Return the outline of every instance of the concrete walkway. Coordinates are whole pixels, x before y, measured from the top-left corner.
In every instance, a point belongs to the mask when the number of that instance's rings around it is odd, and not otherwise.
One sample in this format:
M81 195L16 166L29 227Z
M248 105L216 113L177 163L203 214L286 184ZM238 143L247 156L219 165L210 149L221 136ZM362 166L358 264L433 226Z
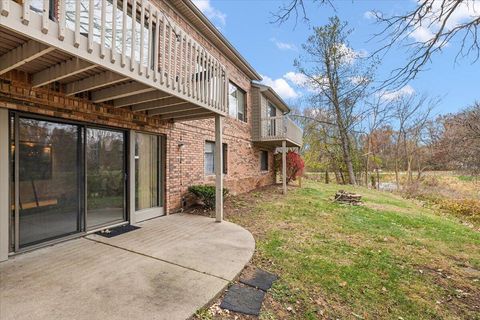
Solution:
M230 222L215 223L213 219L191 215L177 214L137 224L142 228L111 238L92 235L20 255L0 264L0 320L51 319L186 319L216 296L242 269L252 256L255 245L252 235L244 229Z

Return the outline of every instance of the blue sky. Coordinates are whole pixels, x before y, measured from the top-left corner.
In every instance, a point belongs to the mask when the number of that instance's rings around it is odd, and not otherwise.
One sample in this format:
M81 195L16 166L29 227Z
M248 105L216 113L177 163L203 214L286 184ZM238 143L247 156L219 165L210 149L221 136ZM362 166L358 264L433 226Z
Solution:
M285 0L193 0L199 7L264 78L266 83L272 86L290 103L308 94L302 88L295 85L295 69L292 62L301 54L301 46L312 32L310 26L299 20L296 26L293 20L281 25L271 23L272 15ZM460 43L452 42L444 50L441 55L437 55L426 71L400 91L408 94L414 92L443 98L434 113L441 114L455 111L470 105L476 100L480 100L480 61L472 65L472 58L460 59L456 64L454 60ZM414 0L389 0L377 1L371 0L335 1L336 11L327 6L320 7L316 4L307 0L307 9L311 26L318 26L326 24L330 16L337 15L354 29L349 41L352 48L357 51L374 52L380 45L378 39L370 40L373 34L380 31L381 27L367 13L372 10L378 10L388 14L404 12L415 5ZM392 68L400 65L408 55L404 49L398 48L389 53L383 60L378 72L379 78L386 77ZM424 33L416 36L423 37Z

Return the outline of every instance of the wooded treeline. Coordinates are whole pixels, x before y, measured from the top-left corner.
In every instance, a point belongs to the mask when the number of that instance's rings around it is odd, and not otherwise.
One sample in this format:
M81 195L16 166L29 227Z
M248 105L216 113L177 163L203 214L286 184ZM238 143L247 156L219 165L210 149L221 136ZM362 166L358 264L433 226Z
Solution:
M304 54L294 63L309 94L307 107L299 108L303 111L294 113L293 117L304 128L304 142L303 153L308 171L325 172L325 179L345 184L361 184L377 187L380 171L394 171L397 188L401 188L400 181L409 184L419 181L426 170L458 170L474 175L480 174L480 102L454 114L435 116L435 107L440 99L417 93L407 87L391 91L375 88L375 70L380 61L373 56L366 57L350 48L348 42L349 30L347 24L334 17L325 26L313 28L314 32L303 47Z

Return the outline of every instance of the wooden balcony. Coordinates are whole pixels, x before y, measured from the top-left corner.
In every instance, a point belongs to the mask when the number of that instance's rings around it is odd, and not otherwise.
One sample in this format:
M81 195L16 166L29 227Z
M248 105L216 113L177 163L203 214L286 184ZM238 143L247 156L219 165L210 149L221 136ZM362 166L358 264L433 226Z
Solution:
M226 115L228 75L225 68L211 53L188 34L160 9L147 0L60 0L52 2L48 0L25 1L0 0L0 75L15 69L28 73L33 88L55 84L55 88L68 95L78 95L97 103L107 103L116 108L126 108L163 119L179 121L212 117L216 114Z
M274 147L281 146L281 141L286 141L288 147L302 147L303 132L302 129L295 124L289 117L285 115L280 116L263 118L258 122L260 126L259 130L256 131L259 132L258 137L254 137L254 141L261 144Z

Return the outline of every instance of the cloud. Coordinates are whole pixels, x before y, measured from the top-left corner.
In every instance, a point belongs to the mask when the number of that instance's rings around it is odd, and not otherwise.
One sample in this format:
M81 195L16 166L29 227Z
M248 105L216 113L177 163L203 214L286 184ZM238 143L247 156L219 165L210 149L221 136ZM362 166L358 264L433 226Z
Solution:
M279 41L275 38L271 38L270 41L274 43L278 49L283 50L289 50L298 51L298 48L293 44L288 43Z
M193 2L205 15L209 19L214 22L218 22L221 26L225 26L226 25L226 21L227 15L219 10L213 7L211 4L210 0L193 0Z
M380 93L382 100L387 101L393 101L398 99L404 96L411 95L415 93L415 89L413 87L409 85L405 85L405 86L397 90L391 91L385 91L382 93Z
M414 30L408 35L416 41L419 42L426 42L431 39L432 39L434 35L432 31L428 28L421 26L420 26Z
M357 51L349 47L344 43L338 43L337 46L340 58L342 58L346 63L350 64L354 63L356 59L363 58L364 58L369 55L367 50L361 49Z
M304 74L290 71L291 72L287 72L283 77L284 78L297 86L302 87L306 86L308 84L309 80Z
M262 83L273 88L273 90L279 94L282 98L287 99L292 99L297 98L301 95L283 78L273 79L267 76L263 75L262 76L263 79Z
M287 80L299 88L304 89L312 93L318 93L320 88L319 89L320 84L324 89L328 84L328 81L326 77L318 75L315 80L310 79L302 73L294 72L288 72L282 77Z

